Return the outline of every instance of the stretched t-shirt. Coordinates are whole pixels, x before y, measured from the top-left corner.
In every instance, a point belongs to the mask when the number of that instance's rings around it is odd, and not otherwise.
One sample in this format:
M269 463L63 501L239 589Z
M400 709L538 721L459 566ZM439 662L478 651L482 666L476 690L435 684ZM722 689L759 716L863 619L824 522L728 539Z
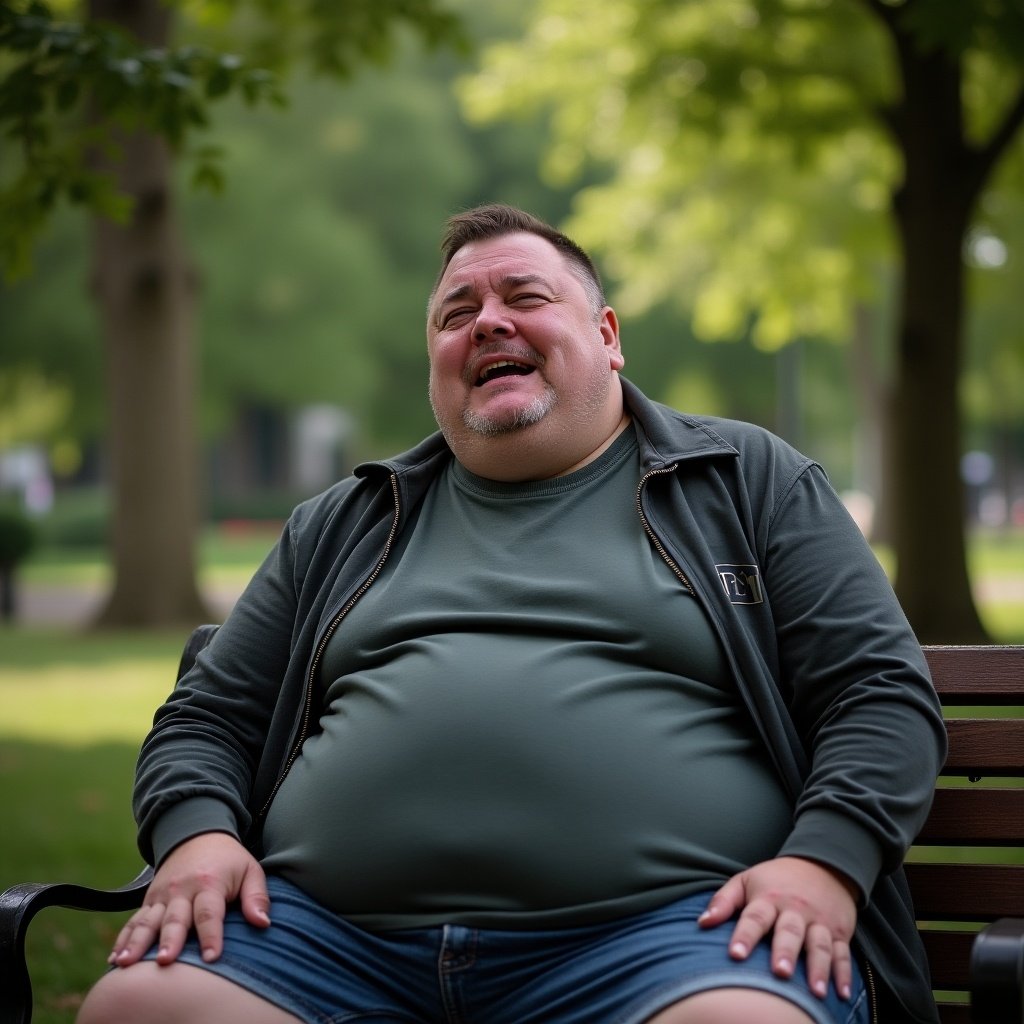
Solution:
M322 714L319 730L307 740L270 808L264 832L265 866L301 886L326 906L372 930L451 922L481 927L566 927L640 912L692 892L715 887L738 870L776 854L791 826L791 807L752 727L705 612L649 542L636 509L639 458L633 430L628 430L596 461L569 476L517 485L476 478L455 462L434 483L378 578L341 623L324 654L321 670Z

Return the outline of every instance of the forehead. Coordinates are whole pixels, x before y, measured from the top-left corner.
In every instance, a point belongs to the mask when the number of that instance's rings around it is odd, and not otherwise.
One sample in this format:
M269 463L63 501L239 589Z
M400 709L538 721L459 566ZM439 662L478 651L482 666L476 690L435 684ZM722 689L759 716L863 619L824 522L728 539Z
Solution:
M435 295L435 304L443 303L452 293L464 293L467 288L475 290L489 286L494 287L505 281L525 277L538 277L552 281L561 281L564 275L573 278L564 257L551 243L539 236L527 233L517 233L467 243L455 253L438 284Z

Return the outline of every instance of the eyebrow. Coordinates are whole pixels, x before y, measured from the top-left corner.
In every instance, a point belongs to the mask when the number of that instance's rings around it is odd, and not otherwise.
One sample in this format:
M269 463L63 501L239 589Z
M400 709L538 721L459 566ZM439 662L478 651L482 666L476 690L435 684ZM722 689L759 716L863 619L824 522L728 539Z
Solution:
M550 283L541 275L533 274L511 274L503 277L499 283L502 288L512 288L528 284L535 284L539 283L551 287ZM438 310L453 301L457 301L472 293L474 289L471 284L467 283L455 287L446 293L438 304Z

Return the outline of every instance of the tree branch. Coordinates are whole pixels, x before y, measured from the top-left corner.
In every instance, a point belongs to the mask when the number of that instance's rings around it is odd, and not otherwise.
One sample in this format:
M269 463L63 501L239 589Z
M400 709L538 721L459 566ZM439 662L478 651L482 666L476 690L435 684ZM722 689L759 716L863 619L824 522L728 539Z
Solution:
M1003 119L986 144L976 150L977 157L974 169L978 188L980 188L1003 153L1024 124L1024 86L1022 86L1015 100L1009 107Z

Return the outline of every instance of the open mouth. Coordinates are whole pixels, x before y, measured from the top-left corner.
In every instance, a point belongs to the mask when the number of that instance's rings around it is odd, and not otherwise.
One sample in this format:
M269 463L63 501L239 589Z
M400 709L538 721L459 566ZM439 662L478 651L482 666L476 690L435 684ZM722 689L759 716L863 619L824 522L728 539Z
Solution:
M534 366L510 360L501 360L486 366L474 382L474 387L479 387L488 382L502 377L515 376L524 376L534 372Z

